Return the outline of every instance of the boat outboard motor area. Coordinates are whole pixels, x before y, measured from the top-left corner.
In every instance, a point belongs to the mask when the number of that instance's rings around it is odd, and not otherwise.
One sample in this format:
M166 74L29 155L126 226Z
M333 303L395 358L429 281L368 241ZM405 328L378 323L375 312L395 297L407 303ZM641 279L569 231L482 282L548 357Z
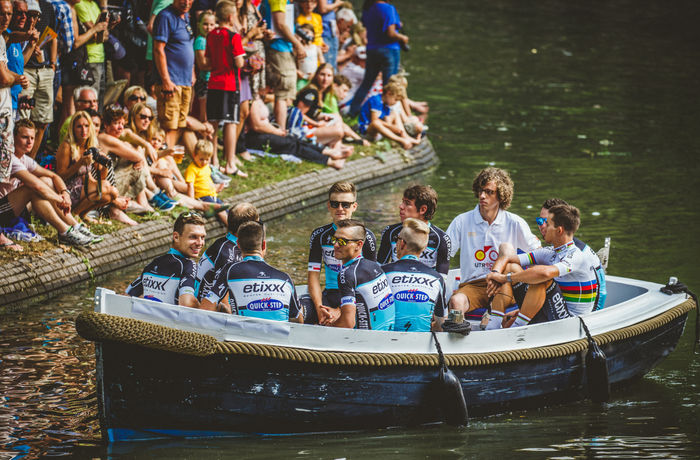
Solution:
M439 400L444 419L447 424L458 426L465 426L468 422L468 415L466 402L460 380L446 365L443 353L435 332L432 332L432 334L439 357L439 372L435 387Z
M610 392L609 373L607 359L603 351L592 337L588 328L583 319L579 317L580 321L588 340L588 351L585 358L586 384L587 395L593 402L607 402L610 398Z
M685 293L692 298L695 303L697 309L699 305L697 295L690 291L684 283L680 282L677 277L671 276L667 285L661 288L660 291L668 295L676 294L684 292ZM700 310L696 312L695 335L695 341L693 349L693 353L697 353L698 346L700 345Z

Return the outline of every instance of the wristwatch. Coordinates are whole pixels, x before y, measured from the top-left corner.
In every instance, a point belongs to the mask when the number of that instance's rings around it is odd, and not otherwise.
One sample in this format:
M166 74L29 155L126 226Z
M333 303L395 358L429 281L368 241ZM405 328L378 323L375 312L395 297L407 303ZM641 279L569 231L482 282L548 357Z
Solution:
M506 279L508 283L512 283L512 272L510 272L506 274Z

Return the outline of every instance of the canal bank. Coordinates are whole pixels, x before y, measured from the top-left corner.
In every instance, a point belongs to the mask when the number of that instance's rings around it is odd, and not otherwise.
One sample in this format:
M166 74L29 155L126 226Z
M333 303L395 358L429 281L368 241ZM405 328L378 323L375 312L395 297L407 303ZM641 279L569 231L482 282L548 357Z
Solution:
M5 264L2 268L4 275L0 283L0 313L22 309L39 301L48 299L69 289L77 283L92 280L128 266L149 261L167 249L171 243L172 221L163 219L145 222L133 227L124 228L112 234L102 242L80 250L74 249L68 252L58 248L42 255L25 258ZM228 201L232 204L245 201L253 203L259 210L263 219L269 221L323 202L326 198L328 188L337 181L353 181L360 190L423 171L437 164L437 155L430 141L426 139L421 144L406 152L393 151L352 161L342 171L329 168L312 172L239 195ZM207 238L209 242L225 234L225 229L214 217L207 222Z

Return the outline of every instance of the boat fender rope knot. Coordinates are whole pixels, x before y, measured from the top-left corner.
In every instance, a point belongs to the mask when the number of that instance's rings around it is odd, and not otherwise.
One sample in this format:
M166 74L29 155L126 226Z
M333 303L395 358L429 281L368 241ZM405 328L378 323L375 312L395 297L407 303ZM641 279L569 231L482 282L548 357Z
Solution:
M697 295L690 291L684 283L678 281L677 277L670 277L668 284L660 289L660 291L668 295L683 293L685 293L693 299L697 309L698 305L698 300ZM695 331L695 340L692 352L697 353L698 346L700 345L700 310L696 312Z
M609 371L606 356L593 337L583 319L579 316L580 323L587 337L588 343L588 351L585 357L586 385L588 395L593 402L605 402L609 400L610 396Z
M445 422L451 425L460 426L465 426L468 422L468 417L467 406L461 383L458 377L447 367L443 353L435 332L431 331L439 357L439 366L440 368L437 381L438 386L437 393L440 397L442 410Z

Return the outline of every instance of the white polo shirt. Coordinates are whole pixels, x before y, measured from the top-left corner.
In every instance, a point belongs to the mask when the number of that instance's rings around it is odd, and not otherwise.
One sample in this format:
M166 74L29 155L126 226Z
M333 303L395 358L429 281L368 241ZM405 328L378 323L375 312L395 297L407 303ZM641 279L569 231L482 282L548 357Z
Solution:
M496 218L491 225L482 218L478 205L474 209L459 215L452 221L447 230L448 235L452 243L451 250L452 258L460 249L460 261L461 277L460 282L464 282L484 278L489 273L498 257L498 249L501 243L509 243L518 249L528 252L540 247L540 241L531 231L524 219L507 211L499 210Z

